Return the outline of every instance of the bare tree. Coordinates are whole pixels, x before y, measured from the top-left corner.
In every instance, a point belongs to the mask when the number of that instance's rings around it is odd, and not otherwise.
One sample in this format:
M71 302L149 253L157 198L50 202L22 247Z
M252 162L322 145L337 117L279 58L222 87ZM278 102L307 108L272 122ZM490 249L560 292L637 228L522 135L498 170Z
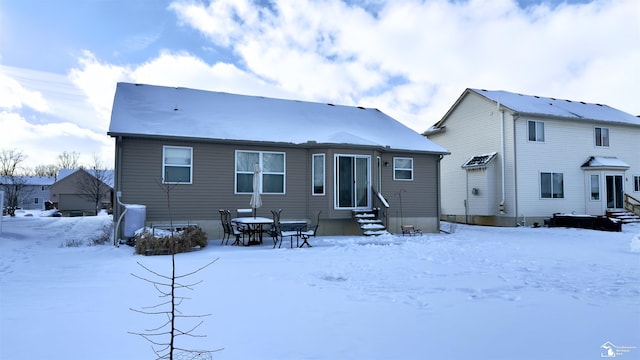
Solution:
M35 166L33 170L31 172L34 176L38 176L55 177L57 176L59 169L57 165L53 164L48 164L50 165L39 165Z
M91 202L95 205L96 213L97 215L102 206L103 199L109 195L111 191L110 185L112 178L112 171L106 169L105 170L99 154L94 154L92 164L80 171L85 171L82 175L77 178L76 183L79 191L79 195L86 200Z
M59 169L75 169L79 167L79 158L80 154L74 151L72 152L62 151L64 152L57 156L58 165Z
M25 176L21 176L22 169L21 164L25 161L27 157L22 151L15 149L2 149L0 152L0 184L5 192L8 212L11 216L15 216L15 210L19 204L19 199L27 195L25 193L27 190L26 184L27 180Z
M2 149L0 152L0 175L5 176L16 176L21 168L21 164L25 161L27 157L21 150L13 149Z
M163 323L158 327L147 329L143 332L129 332L143 338L150 342L157 359L164 359L175 360L182 359L181 355L193 360L202 359L211 359L211 354L222 349L210 350L196 350L184 348L178 345L176 340L181 337L203 338L207 336L194 333L204 322L200 319L211 314L188 315L181 312L178 307L189 298L181 295L184 290L194 290L194 286L202 282L202 280L188 283L181 282L185 279L191 277L218 260L216 259L193 271L177 276L175 259L176 247L176 241L179 241L179 236L173 233L173 226L170 214L171 237L170 235L171 275L164 275L145 266L138 261L138 265L151 275L155 276L155 280L131 273L132 276L152 284L163 300L159 303L152 306L130 310L147 315L161 315L164 319ZM194 319L198 322L186 330L177 324L178 319ZM170 192L176 185L160 185L166 194L169 211L171 215Z

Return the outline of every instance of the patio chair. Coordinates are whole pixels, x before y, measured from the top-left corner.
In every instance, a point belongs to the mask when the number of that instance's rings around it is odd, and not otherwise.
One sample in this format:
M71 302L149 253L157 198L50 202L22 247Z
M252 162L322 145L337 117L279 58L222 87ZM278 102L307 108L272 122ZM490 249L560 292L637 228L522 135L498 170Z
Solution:
M225 210L225 216L227 224L230 230L230 233L234 235L236 239L235 240L232 244L233 245L244 245L244 237L248 230L243 228L238 225L231 222L231 214L230 210ZM242 243L240 242L240 238L242 238Z
M293 247L292 243L294 235L296 238L297 244L298 242L299 231L293 230L283 230L282 225L280 221L280 216L282 209L277 212L273 211L274 217L277 217L277 221L274 220L275 231L276 237L274 237L274 249L277 244L279 249L282 244L284 237L290 237L290 247Z
M236 216L239 217L252 217L253 215L253 210L249 208L244 208L246 209L236 209ZM241 231L247 232L250 230L252 230L250 225L242 224L244 225L237 225L240 227Z
M221 245L225 245L225 239L228 245L228 241L233 231L232 230L228 220L227 219L226 211L223 209L219 209L220 216L222 228L223 228L223 236L222 240Z
M278 239L279 233L277 225L278 224L280 220L280 216L282 212L282 208L277 210L271 210L273 220L273 224L271 226L268 230L266 230L267 234L271 236L274 242L274 248L278 241Z
M305 244L309 247L311 247L310 243L308 241L309 237L315 237L316 235L319 224L321 211L319 211L317 215L317 217L315 225L310 225L306 231L299 231L298 236L303 240L302 244L299 245L299 247L303 247Z
M412 236L418 235L422 236L422 232L420 229L416 229L413 225L402 225L401 228L402 234L403 236L407 235Z

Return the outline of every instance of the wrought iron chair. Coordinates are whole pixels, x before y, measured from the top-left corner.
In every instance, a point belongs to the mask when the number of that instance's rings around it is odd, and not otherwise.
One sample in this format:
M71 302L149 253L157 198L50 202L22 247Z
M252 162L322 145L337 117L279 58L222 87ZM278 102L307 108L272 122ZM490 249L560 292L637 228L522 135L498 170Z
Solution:
M227 219L226 211L223 209L219 209L220 216L222 228L223 228L223 236L222 240L221 245L225 245L225 239L227 244L232 233L233 232L228 220Z
M236 238L232 245L244 245L244 237L247 232L247 229L244 229L237 225L238 224L233 224L231 221L231 214L230 210L225 210L225 215L226 221L230 230L231 234L233 234ZM242 238L242 243L240 242L240 238Z
M299 247L303 247L305 244L309 247L311 247L310 243L308 241L309 237L315 237L319 226L320 217L321 211L319 211L317 215L316 223L315 224L308 227L306 231L299 231L298 234L299 238L302 239L302 244L299 245Z
M299 232L292 230L283 230L282 225L280 221L280 217L282 209L277 210L279 211L271 210L274 217L274 235L275 233L274 242L274 249L277 244L279 249L282 244L284 237L290 237L290 247L293 248L293 237L296 236L296 241L298 244L298 236Z

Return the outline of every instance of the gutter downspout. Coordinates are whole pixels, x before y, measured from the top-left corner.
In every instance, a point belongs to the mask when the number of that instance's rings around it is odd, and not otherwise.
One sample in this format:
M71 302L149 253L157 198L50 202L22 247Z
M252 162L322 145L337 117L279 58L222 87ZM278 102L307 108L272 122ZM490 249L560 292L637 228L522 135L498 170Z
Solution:
M440 154L438 159L437 162L436 172L437 172L436 178L437 186L437 204L436 223L438 231L438 233L440 232L440 228L441 206L441 178L440 180L441 172L441 160L443 159L444 155Z
M504 110L500 110L500 102L497 102L497 109L500 113L501 142L501 157L500 155L501 161L501 201L499 205L499 212L502 216L506 213L505 208L505 139Z
M468 202L469 196L469 190L468 192L469 187L469 183L468 176L469 172L468 169L464 169L465 171L466 178L465 191L465 198L464 202L465 212L465 224L469 224L469 206Z
M115 155L115 178L114 187L116 191L116 196L117 202L113 214L114 218L119 218L118 223L124 214L124 212L120 213L121 209L119 205L120 205L121 187L121 180L122 176L121 171L121 165L122 157L121 153L122 143L122 136L116 137ZM116 225L114 228L114 246L119 246L119 226ZM125 210L126 213L126 207Z
M517 181L518 177L517 176L518 172L517 167L517 147L516 126L516 122L519 118L519 114L513 114L513 162L514 172L513 176L514 186L514 211L515 209L514 216L515 226L517 226L518 202L518 185Z

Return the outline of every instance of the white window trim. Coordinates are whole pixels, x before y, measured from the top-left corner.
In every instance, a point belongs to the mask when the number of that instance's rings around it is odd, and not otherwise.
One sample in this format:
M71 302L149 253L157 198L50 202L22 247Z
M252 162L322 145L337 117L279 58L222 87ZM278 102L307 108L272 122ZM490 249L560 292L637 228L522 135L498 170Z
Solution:
M236 150L234 160L234 194L251 194L251 192L237 192L237 176L238 172L237 165L237 153L257 153L259 156L259 164L261 171L261 175L259 180L260 186L260 194L275 195L286 195L286 152L267 151L247 150ZM272 193L274 192L264 193L263 190L262 174L275 174L283 176L283 193ZM279 154L283 155L283 172L268 172L264 171L263 160L263 154L268 154ZM249 172L240 172L246 174L250 173L253 174L253 170Z
M194 163L193 154L193 147L163 145L162 162L162 184L193 184L193 167ZM188 149L190 153L190 165L166 164L165 161L165 150L169 148L176 149ZM166 181L165 176L166 172L165 171L166 166L179 167L189 167L189 182L174 182Z
M544 121L534 120L527 120L526 126L527 140L528 142L533 143L544 143L546 140L546 128L545 123ZM536 130L536 140L530 140L529 122L532 122L536 124L535 128ZM538 140L538 130L537 132L538 127L537 124L539 123L543 124L542 136L545 140Z
M564 183L564 173L560 172L546 171L540 171L538 175L539 187L539 198L542 200L550 200L565 199L566 193L565 194ZM550 174L551 176L551 197L543 197L542 194L542 179L541 175L543 174ZM561 174L562 176L562 197L555 197L553 196L554 192L553 183L553 175L555 175L556 174Z
M414 179L414 159L411 157L393 157L393 180L396 181L413 181ZM396 170L406 171L410 171L411 175L410 179L400 179L396 178ZM396 165L396 160L411 160L411 168L397 168Z
M602 194L600 180L600 174L590 174L589 177L589 200L595 202L601 202L602 200ZM598 199L593 199L592 193L593 185L593 176L597 177L598 197Z
M311 192L312 196L326 196L326 158L324 153L319 153L317 154L312 154L312 161ZM323 170L322 187L322 193L315 193L315 166L316 158L321 158L320 162L321 160Z
M609 148L611 143L610 134L611 132L609 128L600 126L596 126L595 128L594 126L594 143L595 147L600 148ZM601 130L600 142L603 143L602 130L606 130L607 134L606 138L608 142L608 145L598 145L598 139L596 138L596 134L597 128Z

